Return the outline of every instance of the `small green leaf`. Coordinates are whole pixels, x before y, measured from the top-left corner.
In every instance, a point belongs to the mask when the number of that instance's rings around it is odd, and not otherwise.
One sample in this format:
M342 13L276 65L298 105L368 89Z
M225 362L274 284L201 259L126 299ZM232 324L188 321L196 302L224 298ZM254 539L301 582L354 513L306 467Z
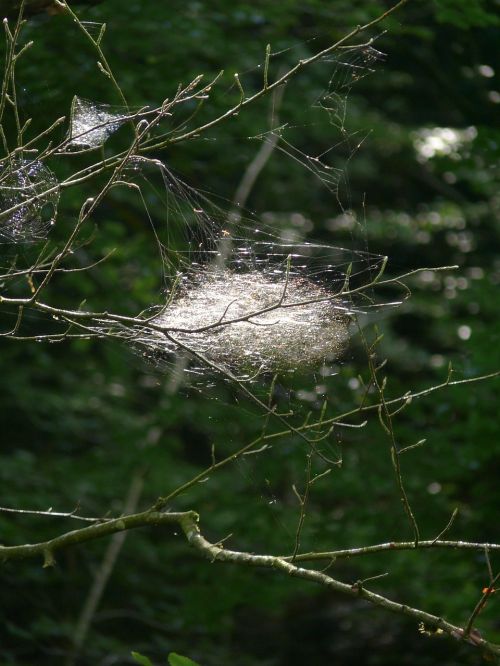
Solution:
M136 662L142 666L153 666L151 660L147 657L137 652L132 651L132 654L131 652L132 657Z
M187 657L171 652L168 657L168 662L170 666L199 666L198 664Z

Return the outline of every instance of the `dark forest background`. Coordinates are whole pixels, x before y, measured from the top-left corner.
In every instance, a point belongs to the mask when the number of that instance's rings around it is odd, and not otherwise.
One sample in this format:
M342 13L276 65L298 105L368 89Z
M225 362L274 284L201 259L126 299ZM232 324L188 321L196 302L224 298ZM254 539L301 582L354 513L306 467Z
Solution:
M411 279L412 297L396 310L383 310L365 321L368 336L375 323L384 335L378 355L388 359L389 393L394 396L442 383L452 362L456 380L495 371L500 367L498 308L500 205L498 162L500 153L499 4L494 1L432 0L411 2L374 31L376 49L385 54L349 93L345 126L353 144L333 148L333 163L347 171L338 198L357 218L343 214L336 197L306 170L276 149L246 202L250 220L264 220L278 235L291 229L302 238L388 255L391 276L424 266L459 265L459 270ZM1 401L0 506L69 512L77 505L84 516L121 512L132 481L139 474L144 485L137 506L147 508L155 498L209 464L212 443L228 452L255 436L262 422L224 381L200 392L184 387L172 393L168 378L117 344L88 340L49 345L1 340ZM483 658L465 646L420 634L415 623L273 573L212 564L195 557L182 538L167 531L140 530L129 534L75 663L83 665L129 664L134 649L163 664L170 650L185 654L205 666L296 666L304 664L423 665L480 664ZM103 48L131 106L156 105L197 74L226 72L200 117L210 117L238 99L231 77L238 71L249 90L259 85L266 44L272 45L271 78L282 65L308 56L379 13L387 4L379 0L284 0L280 2L105 0L95 5L74 5L82 20L108 23ZM460 510L448 538L498 542L499 455L498 386L494 380L447 389L415 402L397 421L398 435L409 442L425 437L428 444L405 457L403 474L425 538L437 537L456 507ZM101 541L59 553L55 569L36 561L7 563L1 570L0 661L1 665L44 666L67 663L79 614L108 544ZM303 546L305 550L358 546L411 537L397 497L385 435L375 420L365 430L342 432L344 466L319 488L310 507ZM231 533L230 548L275 554L292 550L296 504L290 488L302 474L304 459L293 440L270 456L227 469L177 502L174 508L199 510L207 536L216 541ZM51 286L50 297L62 305L85 298L94 306L136 313L161 297L161 273L144 207L131 191L115 190L95 212L92 248L78 250L81 263L117 247L110 260L91 273L74 273ZM38 132L69 110L73 94L110 105L121 103L95 65L95 56L68 16L44 10L29 17L22 40L35 42L17 71L19 107ZM389 571L373 588L460 624L465 622L488 580L484 556L470 552L395 553L336 564L335 575L347 582ZM227 210L246 168L262 143L255 137L269 130L269 99L265 99L198 139L157 154L179 177ZM284 136L304 155L319 154L340 142L338 130L315 102L342 65L333 59L306 70L288 84L279 111L280 122L289 124ZM39 541L76 526L70 521L0 514L1 542L10 544ZM340 411L359 403L361 391L353 380L364 368L360 341L355 337L335 376L326 381ZM95 183L64 191L54 239L63 238L85 196L91 196ZM157 227L165 223L165 193L153 175L146 202ZM490 639L500 643L498 604L491 600L477 625ZM69 173L66 161L55 158L50 166L61 178ZM126 145L125 131L113 138L114 146ZM10 257L14 249L0 245L0 251Z

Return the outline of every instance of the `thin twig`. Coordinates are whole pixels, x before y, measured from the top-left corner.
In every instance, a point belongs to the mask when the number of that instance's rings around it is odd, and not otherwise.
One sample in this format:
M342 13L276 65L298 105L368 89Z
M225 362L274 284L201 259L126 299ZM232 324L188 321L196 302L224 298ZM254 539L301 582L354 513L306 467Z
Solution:
M70 518L77 520L94 523L102 521L102 518L97 518L80 516L76 514L78 507L73 512L56 512L49 510L45 511L35 510L29 510L4 507L0 507L0 512L9 513L20 514L66 518Z
M468 638L472 633L475 620L484 608L489 598L495 591L495 585L500 579L500 571L490 582L487 588L485 588L481 598L476 605L463 631L464 638ZM476 640L477 636L474 636L474 640Z

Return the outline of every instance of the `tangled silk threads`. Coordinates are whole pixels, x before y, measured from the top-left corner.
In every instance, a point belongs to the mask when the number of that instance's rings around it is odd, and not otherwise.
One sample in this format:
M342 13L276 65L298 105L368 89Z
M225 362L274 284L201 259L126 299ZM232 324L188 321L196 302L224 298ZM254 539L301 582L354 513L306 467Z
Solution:
M45 238L50 228L55 222L60 194L60 188L57 179L48 167L38 160L28 160L17 159L4 162L0 167L0 239L9 242L32 242Z
M244 372L281 372L315 367L340 355L347 341L350 317L347 308L324 289L303 277L292 275L265 273L255 270L239 274L228 269L207 271L170 303L151 323L169 332L169 337L157 330L145 328L135 339L135 343L153 360L160 362L183 346L200 355L214 364Z
M97 104L89 100L75 96L72 102L70 121L70 128L66 146L66 150L85 149L94 149L103 145L110 135L117 131L122 124L126 122L128 117L125 113L119 112L107 105Z

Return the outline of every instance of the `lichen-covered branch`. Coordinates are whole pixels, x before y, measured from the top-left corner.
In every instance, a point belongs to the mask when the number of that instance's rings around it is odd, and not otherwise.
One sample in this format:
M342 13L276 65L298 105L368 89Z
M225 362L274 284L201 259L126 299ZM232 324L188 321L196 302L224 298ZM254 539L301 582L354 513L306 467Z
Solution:
M195 511L171 512L146 511L125 516L68 532L45 542L12 546L0 546L0 558L3 562L35 557L43 558L44 567L55 566L55 552L70 546L78 545L127 530L144 527L180 526L189 544L212 562L223 562L252 567L267 568L319 584L336 592L364 600L397 614L409 616L426 627L438 631L458 640L462 640L480 649L488 655L500 656L500 647L482 638L478 632L464 629L426 611L393 601L367 589L361 580L351 584L342 582L320 571L299 566L300 561L353 556L388 550L418 550L422 548L449 548L483 550L500 550L500 544L483 544L457 541L453 542L445 541L419 542L417 547L414 542L393 543L324 553L310 553L295 556L293 564L288 557L255 554L227 549L219 544L212 544L201 534L198 515Z

